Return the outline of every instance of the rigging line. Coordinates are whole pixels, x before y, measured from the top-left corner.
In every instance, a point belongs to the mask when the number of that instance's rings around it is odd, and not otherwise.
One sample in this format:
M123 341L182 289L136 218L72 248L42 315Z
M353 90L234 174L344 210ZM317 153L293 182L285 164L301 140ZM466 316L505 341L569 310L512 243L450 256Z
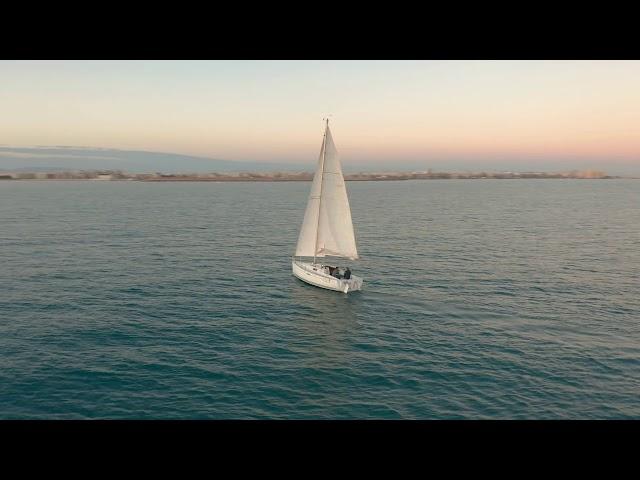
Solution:
M320 180L320 191L318 209L318 215L316 229L316 234L314 250L314 259L313 263L315 264L316 258L318 251L318 234L320 219L320 215L321 211L323 182L322 177L323 177L325 160L326 154L326 141L328 126L328 119L327 117L325 131L323 139L322 152L322 160Z

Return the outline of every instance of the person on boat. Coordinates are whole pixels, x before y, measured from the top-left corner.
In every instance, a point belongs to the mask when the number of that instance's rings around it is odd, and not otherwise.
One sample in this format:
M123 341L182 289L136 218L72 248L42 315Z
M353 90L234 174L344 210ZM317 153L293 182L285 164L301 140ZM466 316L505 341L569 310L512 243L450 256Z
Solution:
M350 271L349 267L347 267L344 273L343 278L346 279L350 279L351 275L351 271Z
M336 267L332 275L336 278L338 279L342 278L342 277L339 272L339 268L337 267Z

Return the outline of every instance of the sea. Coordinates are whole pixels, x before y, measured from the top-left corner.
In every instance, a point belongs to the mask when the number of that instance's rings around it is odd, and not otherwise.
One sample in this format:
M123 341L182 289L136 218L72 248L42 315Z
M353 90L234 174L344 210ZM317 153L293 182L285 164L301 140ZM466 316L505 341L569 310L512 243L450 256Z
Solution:
M0 419L640 419L640 180L511 179L357 182L347 182L360 259L342 263L365 280L362 291L345 294L312 287L291 276L291 261L311 185L307 182L257 183L94 181L0 181Z

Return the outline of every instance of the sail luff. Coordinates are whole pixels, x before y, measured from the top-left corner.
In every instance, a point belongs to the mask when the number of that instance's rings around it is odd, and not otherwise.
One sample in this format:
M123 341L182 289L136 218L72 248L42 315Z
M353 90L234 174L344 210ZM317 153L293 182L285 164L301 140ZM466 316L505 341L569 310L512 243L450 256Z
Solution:
M316 227L316 232L314 248L314 259L313 263L315 263L318 250L318 236L320 220L320 214L322 203L322 189L324 174L324 170L326 150L326 141L328 126L328 119L327 117L325 132L323 138L323 145L321 151L321 165L319 170L321 177L320 186L320 190L318 202L318 211Z

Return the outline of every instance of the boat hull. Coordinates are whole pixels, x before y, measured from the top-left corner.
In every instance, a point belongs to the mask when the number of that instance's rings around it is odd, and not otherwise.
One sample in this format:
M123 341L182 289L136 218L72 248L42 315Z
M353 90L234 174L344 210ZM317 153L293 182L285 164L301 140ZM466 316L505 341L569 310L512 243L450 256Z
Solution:
M349 279L338 279L322 272L320 265L293 260L292 263L292 272L295 277L305 282L318 287L330 290L339 291L345 293L360 290L362 286L363 279L354 275Z

